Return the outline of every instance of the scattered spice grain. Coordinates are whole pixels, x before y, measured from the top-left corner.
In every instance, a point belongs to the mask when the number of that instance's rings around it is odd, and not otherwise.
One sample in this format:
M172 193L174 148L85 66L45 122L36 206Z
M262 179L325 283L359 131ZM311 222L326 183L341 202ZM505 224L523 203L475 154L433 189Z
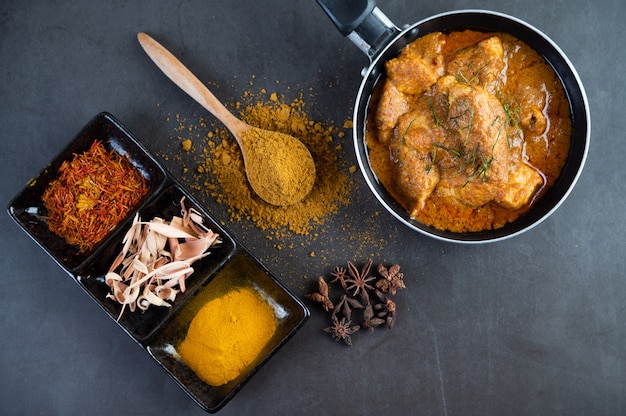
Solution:
M190 139L186 139L181 142L182 151L183 150L187 152L191 150L192 146L192 142Z

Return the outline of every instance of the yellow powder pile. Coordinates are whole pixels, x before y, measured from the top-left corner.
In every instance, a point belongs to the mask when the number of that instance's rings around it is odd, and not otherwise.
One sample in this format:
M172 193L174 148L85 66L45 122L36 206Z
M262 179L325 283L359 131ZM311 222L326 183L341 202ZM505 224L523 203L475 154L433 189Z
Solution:
M247 366L254 361L272 337L276 329L276 320L272 307L257 294L248 289L243 288L228 293L222 297L214 299L201 308L190 324L186 337L178 348L178 352L183 361L204 381L213 386L220 386L238 377Z

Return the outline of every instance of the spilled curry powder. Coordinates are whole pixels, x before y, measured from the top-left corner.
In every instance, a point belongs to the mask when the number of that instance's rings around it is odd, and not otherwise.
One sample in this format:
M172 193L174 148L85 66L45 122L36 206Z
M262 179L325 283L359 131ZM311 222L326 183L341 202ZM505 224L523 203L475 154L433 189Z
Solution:
M264 88L254 89L254 82L250 80L249 87L237 103L227 105L232 112L253 126L287 133L301 140L307 147L315 160L317 177L313 190L301 203L285 208L271 206L252 194L243 171L243 160L238 147L230 132L209 114L166 114L166 121L170 126L170 150L161 155L165 161L181 169L179 179L203 201L209 200L222 206L230 222L237 223L244 229L252 227L261 231L263 236L276 251L266 253L266 257L259 259L268 264L281 264L284 269L292 261L295 267L284 271L281 277L305 288L308 278L301 275L303 269L317 267L320 263L337 262L339 258L380 258L388 243L399 232L398 225L381 223L381 212L375 203L354 203L353 199L359 191L353 179L359 168L348 158L348 150L343 148L351 141L347 135L352 128L352 121L348 119L341 124L318 122L319 118L313 117L315 94L312 88L293 92L290 86L281 88L293 98L286 99L283 93L268 93ZM221 86L213 85L216 90Z
M284 228L301 235L308 235L314 227L324 223L328 216L337 213L340 207L350 205L350 193L353 186L351 176L357 168L348 165L342 157L343 151L342 145L336 142L335 136L341 138L346 134L338 128L311 120L305 110L305 101L300 97L286 104L276 93L271 94L268 100L255 99L253 94L248 93L245 97L246 103L238 102L235 107L239 117L250 125L263 129L284 133L299 139L309 150L315 163L316 179L312 190L303 200L289 206L275 206L267 203L254 194L246 178L241 152L235 140L224 127L216 127L210 131L201 139L201 143L193 143L202 146L202 159L197 162L195 178L192 188L202 192L228 207L231 221L251 220L261 230Z

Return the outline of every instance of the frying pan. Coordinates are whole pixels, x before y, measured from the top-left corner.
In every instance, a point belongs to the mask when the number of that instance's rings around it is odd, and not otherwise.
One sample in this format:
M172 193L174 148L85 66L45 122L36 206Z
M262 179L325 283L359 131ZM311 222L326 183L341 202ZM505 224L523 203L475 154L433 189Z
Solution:
M514 17L495 12L482 10L462 10L438 14L400 29L377 7L374 0L316 0L342 34L355 44L369 59L369 65L362 72L363 78L356 97L353 118L353 139L360 169L369 187L380 203L399 221L417 232L441 240L460 243L482 243L499 241L518 235L535 227L552 214L563 202L570 193L581 174L587 156L590 136L590 113L586 94L577 72L569 60L556 44L538 29ZM538 52L553 69L561 81L569 102L572 124L572 135L569 155L560 175L553 186L525 215L499 229L465 233L457 233L435 229L410 218L409 213L396 202L378 180L370 165L365 137L365 133L369 102L376 85L383 75L385 63L396 56L403 47L420 37L432 32L452 32L466 29L487 32L504 32L517 37Z

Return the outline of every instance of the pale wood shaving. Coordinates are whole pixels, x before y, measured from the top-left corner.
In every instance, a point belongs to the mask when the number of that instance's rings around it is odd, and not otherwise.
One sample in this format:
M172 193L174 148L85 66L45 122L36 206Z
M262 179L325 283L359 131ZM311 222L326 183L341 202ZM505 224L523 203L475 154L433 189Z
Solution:
M204 225L202 215L192 208L186 210L184 196L181 201L181 217L175 216L168 222L158 216L148 222L141 221L137 214L122 241L124 247L112 263L104 280L111 290L107 297L121 304L122 308L117 319L119 320L127 306L132 313L138 308L143 311L152 306L170 307L175 300L177 294L186 290L185 280L193 273L192 263L210 254L209 248L221 242L219 236Z

